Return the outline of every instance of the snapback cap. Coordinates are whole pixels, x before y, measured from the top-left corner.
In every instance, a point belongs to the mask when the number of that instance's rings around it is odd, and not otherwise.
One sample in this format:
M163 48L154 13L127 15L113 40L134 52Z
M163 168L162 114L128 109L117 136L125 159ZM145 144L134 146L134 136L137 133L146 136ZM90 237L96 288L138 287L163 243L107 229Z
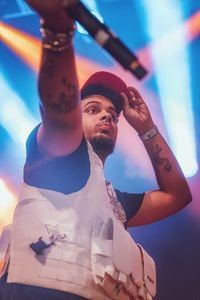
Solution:
M107 97L113 104L118 114L121 112L123 105L123 101L122 97L120 93L123 92L127 94L128 92L127 90L127 86L124 81L114 74L106 71L100 71L91 75L82 87L80 91L81 95L81 100L84 100L86 97L94 95L101 95ZM103 89L99 88L101 87L105 88ZM110 91L111 93L108 92Z

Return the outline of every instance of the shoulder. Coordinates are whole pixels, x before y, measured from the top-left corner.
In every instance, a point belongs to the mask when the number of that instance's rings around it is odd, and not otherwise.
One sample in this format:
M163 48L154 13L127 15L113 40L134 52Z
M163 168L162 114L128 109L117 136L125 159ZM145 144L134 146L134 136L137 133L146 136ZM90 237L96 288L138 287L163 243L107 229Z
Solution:
M140 208L142 204L144 197L145 193L135 193L121 192L120 190L116 189L115 188L115 192L118 200L119 200L123 207L125 211L127 219L127 221L134 217L134 216Z
M24 182L32 186L40 188L47 189L60 192L67 194L80 190L86 183L89 177L90 173L90 163L88 149L88 145L86 139L82 136L82 141L76 150L68 155L58 156L45 156L40 150L38 146L37 137L37 133L39 126L37 126L30 134L27 140L26 147L27 156L24 168Z

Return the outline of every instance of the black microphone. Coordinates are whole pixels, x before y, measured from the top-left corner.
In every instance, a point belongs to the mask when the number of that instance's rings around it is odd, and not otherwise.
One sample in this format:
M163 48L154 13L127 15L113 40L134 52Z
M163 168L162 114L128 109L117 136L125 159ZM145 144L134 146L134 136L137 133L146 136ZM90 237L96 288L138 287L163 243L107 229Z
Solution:
M124 68L128 70L133 74L139 79L141 79L147 74L147 70L140 64L136 55L130 51L116 35L104 24L99 21L83 4L83 3L78 0L66 0L62 2L66 10L66 11L70 17L78 21L95 40L101 46L109 52Z

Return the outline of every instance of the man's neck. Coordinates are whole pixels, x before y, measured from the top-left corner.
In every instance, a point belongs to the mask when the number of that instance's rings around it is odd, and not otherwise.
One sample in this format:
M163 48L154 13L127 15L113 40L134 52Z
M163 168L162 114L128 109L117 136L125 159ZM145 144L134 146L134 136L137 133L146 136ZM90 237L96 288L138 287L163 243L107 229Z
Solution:
M112 141L110 141L106 139L105 140L101 139L96 139L94 138L88 141L91 143L91 144L94 151L100 159L104 165L106 158L112 153L114 149L114 145L113 145Z
M105 161L108 155L104 153L101 152L103 151L94 150L94 151L97 155L101 161L104 167L104 165Z

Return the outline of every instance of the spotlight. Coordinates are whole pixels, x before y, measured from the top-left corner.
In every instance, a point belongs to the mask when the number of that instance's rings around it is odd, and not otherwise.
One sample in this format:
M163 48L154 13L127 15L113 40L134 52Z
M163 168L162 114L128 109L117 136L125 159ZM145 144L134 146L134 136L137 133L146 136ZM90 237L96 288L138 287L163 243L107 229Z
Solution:
M0 0L0 18L3 19L10 19L27 15L29 14L33 14L33 12L24 1L20 0L8 0L10 1L4 0Z

